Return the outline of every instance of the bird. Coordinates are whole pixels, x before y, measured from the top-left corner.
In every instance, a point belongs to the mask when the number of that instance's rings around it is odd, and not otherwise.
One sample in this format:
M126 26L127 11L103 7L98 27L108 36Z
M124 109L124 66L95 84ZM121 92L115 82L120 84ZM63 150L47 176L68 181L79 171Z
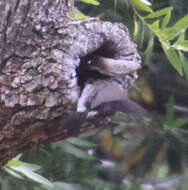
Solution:
M141 68L141 66L138 61L137 63L135 60L126 60L118 59L108 58L101 56L93 56L93 58L89 60L87 64L89 65L88 68L90 70L97 71L102 74L104 75L111 76L123 76L127 74L132 74L135 79L137 79L137 76L136 71Z
M78 101L77 106L77 112L84 112L94 110L104 110L108 109L108 111L132 112L141 114L145 114L147 112L142 107L129 98L128 94L128 90L118 81L112 79L110 80L99 80L91 81L86 84Z
M91 110L98 106L102 103L119 99L121 99L126 96L127 92L122 86L122 85L117 82L113 80L90 80L90 81L86 83L78 102L77 107L77 111L79 112L83 112L88 110L88 108Z
M78 101L77 106L77 112L85 112L93 110L103 110L107 108L110 111L121 111L126 112L145 113L144 109L129 98L128 92L129 80L131 80L128 75L133 73L133 79L137 69L140 68L140 65L134 64L131 68L131 62L124 60L120 60L109 58L105 58L101 56L95 56L90 61L88 66L90 71L98 71L102 75L110 76L105 79L98 78L100 79L94 79L88 78L84 86Z

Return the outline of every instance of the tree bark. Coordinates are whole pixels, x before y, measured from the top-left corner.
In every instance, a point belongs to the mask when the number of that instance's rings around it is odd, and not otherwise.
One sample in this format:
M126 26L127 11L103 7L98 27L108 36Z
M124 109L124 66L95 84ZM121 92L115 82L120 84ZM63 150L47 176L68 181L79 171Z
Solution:
M132 60L140 64L140 58L137 52L135 44L131 42L127 28L121 24L106 22L102 22L96 18L92 18L84 20L75 20L71 18L72 12L71 2L68 0L39 0L8 0L4 1L0 1L0 164L1 166L19 153L31 148L64 139L72 136L76 136L88 129L98 127L109 125L110 120L106 116L112 113L108 110L104 110L92 117L87 117L87 113L76 113L76 105L83 87L83 81L87 79L82 77L83 73L80 70L92 56L97 55L118 59Z

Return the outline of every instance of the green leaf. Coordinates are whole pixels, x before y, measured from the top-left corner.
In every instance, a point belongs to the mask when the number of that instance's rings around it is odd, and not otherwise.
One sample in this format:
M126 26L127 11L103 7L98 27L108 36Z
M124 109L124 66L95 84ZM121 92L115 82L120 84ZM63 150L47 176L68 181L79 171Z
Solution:
M147 47L144 53L145 55L145 60L146 64L148 64L151 58L153 50L154 44L154 35L153 37L152 33L149 41L147 45Z
M79 158L89 160L93 160L94 158L94 157L88 154L88 152L75 147L65 141L66 142L61 143L61 147L62 147L65 152L66 150L66 152L71 154Z
M96 6L100 4L98 1L94 0L79 0L85 3L92 4L92 5L96 5Z
M92 129L94 130L84 133L80 134L79 138L86 139L84 138L92 137L96 136L100 129Z
M116 186L111 182L109 182L99 178L97 178L94 176L95 177L88 179L90 178L87 178L83 179L83 180L85 184L89 184L91 186L96 188L92 188L94 189L98 189L105 190L120 189L116 187L118 186ZM139 188L134 188L137 189Z
M142 29L140 39L140 44L139 45L141 49L143 46L145 34L145 28L143 22L142 25Z
M174 126L177 127L177 128L182 126L188 123L188 119L180 118L176 119L174 122Z
M19 166L21 167L9 167L13 170L16 171L21 174L38 183L52 187L54 186L53 183L50 182L50 181L38 174L33 172L29 169L24 166Z
M83 19L88 18L90 17L85 15L77 9L75 7L75 16L74 14L75 19Z
M185 36L186 36L185 32L183 33L179 36L177 41L184 41L185 40Z
M28 169L29 170L33 171L37 171L42 168L41 167L41 166L34 164L27 163L23 162L22 165L24 167Z
M177 53L174 48L171 47L167 48L165 43L163 42L161 42L161 44L166 55L168 59L172 65L182 77L183 73L183 69L181 61Z
M14 160L19 160L21 158L22 154L18 154L15 158L12 159Z
M81 13L76 13L75 15L75 19L82 19L89 18L89 17Z
M5 165L10 167L13 166L17 167L22 165L22 162L18 160L9 160L11 161L7 161L9 162Z
M188 80L188 61L187 59L184 63L183 61L183 66L185 75L187 80Z
M171 18L171 11L169 11L165 16L162 21L162 23L161 27L164 29L168 24Z
M171 12L173 8L172 7L169 7L162 9L158 11L156 11L146 16L145 18L155 18L166 15L170 12Z
M184 55L182 54L184 53L179 52L180 57L183 67L186 78L188 81L188 61Z
M5 166L5 167L2 168L9 174L19 179L23 179L25 178L18 173L12 170L12 169Z
M81 185L70 183L58 182L54 182L55 188L54 186L54 190L83 190L83 187Z
M153 5L147 0L139 0L141 1L145 4L149 6Z
M173 27L178 28L186 29L188 26L188 14L182 18L177 22L176 23Z
M185 32L185 31L188 27L188 14L185 16L177 22L174 26L169 28L165 28L163 31L166 36L167 34L168 40L172 40L184 32Z
M83 140L79 138L70 138L66 140L68 142L74 145L76 145L82 147L92 148L97 146L97 145L86 140Z
M174 43L172 47L176 48L175 49L183 51L188 52L188 41L186 40L182 41L176 41L176 43Z
M154 30L158 30L159 28L160 20L157 20L155 21L151 24L150 25L151 29Z
M148 6L146 4L139 0L131 0L130 2L133 7L140 9L146 12L153 12L153 10Z
M185 29L184 28L176 27L178 28L172 27L170 28L166 28L162 29L162 31L167 38L167 40L172 40L184 32L185 32Z

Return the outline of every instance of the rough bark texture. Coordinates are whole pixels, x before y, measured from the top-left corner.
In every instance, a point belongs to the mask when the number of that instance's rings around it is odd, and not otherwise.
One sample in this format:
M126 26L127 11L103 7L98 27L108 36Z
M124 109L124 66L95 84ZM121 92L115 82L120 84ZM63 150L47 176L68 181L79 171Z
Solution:
M107 125L111 121L102 114L97 114L92 118L86 119L86 113L76 113L76 104L80 95L81 87L80 80L84 80L79 71L80 66L87 60L94 55L100 55L106 57L119 59L132 60L140 64L140 58L137 53L135 45L131 41L126 27L121 24L106 22L102 22L94 18L76 21L68 17L71 11L70 2L65 0L5 0L0 1L0 165L4 164L15 155L28 149L43 144L54 142L68 137L77 135L89 128L93 128Z

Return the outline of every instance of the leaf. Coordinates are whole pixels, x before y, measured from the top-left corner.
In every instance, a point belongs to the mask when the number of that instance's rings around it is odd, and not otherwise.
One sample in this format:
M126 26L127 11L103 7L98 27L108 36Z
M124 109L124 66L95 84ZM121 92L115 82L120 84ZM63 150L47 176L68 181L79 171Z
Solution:
M149 6L153 5L147 0L139 0L141 1L145 4Z
M176 23L173 27L177 28L181 27L179 28L186 29L188 26L188 14L182 18L177 22Z
M42 168L41 167L41 166L34 164L27 163L23 162L22 165L23 167L27 168L27 169L32 171L36 171Z
M177 53L174 48L170 47L167 48L165 43L163 42L161 42L161 44L166 55L168 59L172 65L182 77L183 73L183 69L181 61Z
M92 146L92 148L97 146L97 145L86 140L83 140L79 138L70 138L66 140L68 142L74 145L76 145L82 147L86 147L89 148L87 147L91 148Z
M178 37L178 41L184 41L186 36L186 33L185 32L183 33Z
M183 67L186 78L188 81L188 61L184 55L182 54L184 53L179 52L181 62L182 62Z
M74 14L75 19L83 19L88 18L90 17L85 15L77 9L75 7L75 16Z
M152 33L151 32L151 36L147 45L147 47L144 53L145 55L145 63L148 64L151 58L153 50L154 44L154 37Z
M15 158L12 159L14 160L19 160L21 158L22 154L18 154Z
M89 17L81 13L75 13L75 19L82 19L89 18Z
M187 60L183 62L183 66L185 75L187 80L188 80L188 60L186 59Z
M10 167L13 166L17 167L22 165L22 162L18 160L9 160L11 161L7 161L9 162L5 165Z
M156 30L160 29L159 28L160 20L157 20L155 21L150 25L151 29Z
M179 41L176 41L176 43L174 43L172 47L176 48L175 49L183 51L188 52L188 41L187 40L181 41L177 40Z
M77 184L70 183L60 182L54 182L55 188L54 186L54 190L83 190L83 187ZM51 190L51 188L49 189Z
M21 174L22 174L32 180L38 183L52 187L54 186L53 183L50 182L50 181L38 174L33 172L29 169L24 166L19 166L21 167L10 167L11 169L16 171L20 173Z
M99 129L94 129L94 130L84 133L80 134L79 138L85 139L86 138L96 136L96 134L101 130Z
M177 27L172 27L170 28L166 28L162 29L162 31L167 38L167 40L172 40L184 32L185 32L185 28Z
M4 170L11 175L19 179L23 179L25 178L18 173L12 170L12 169L5 166L6 167L3 167Z
M140 46L139 44L140 48L143 48L144 39L145 35L145 32L144 23L142 23L142 30L140 38Z
M160 180L164 179L168 176L169 170L168 166L166 165L160 165L160 166L155 168L154 171L155 169L155 175L156 175L158 180Z
M162 21L161 27L164 28L167 26L171 18L171 11L169 11L165 16Z
M185 31L188 27L188 14L185 16L176 23L173 27L167 28L166 27L163 31L165 35L166 34L168 36L168 40L172 40L176 37L184 32L185 32Z
M92 5L96 5L96 6L100 4L98 1L94 0L79 0L85 3L92 4Z
M188 119L179 118L174 121L174 126L177 127L177 128L182 126L188 123Z
M65 141L66 142L61 143L61 146L65 152L66 151L68 153L69 153L79 158L88 160L92 160L94 159L93 156L89 155L87 151L84 151L80 149L73 146Z
M113 184L111 184L113 183L109 181L109 182L102 179L98 178L94 176L94 177L90 179L88 178L83 179L84 183L88 184L93 187L93 189L109 190L115 189L119 189L118 187Z
M134 32L133 33L134 37L136 37L138 33L139 29L139 25L135 17L134 19Z
M171 12L173 8L171 7L166 7L168 8L161 9L157 11L153 12L145 17L146 18L155 18L166 15L170 12Z
M153 10L144 3L142 1L138 0L131 0L130 2L133 7L140 9L146 12L153 12Z

